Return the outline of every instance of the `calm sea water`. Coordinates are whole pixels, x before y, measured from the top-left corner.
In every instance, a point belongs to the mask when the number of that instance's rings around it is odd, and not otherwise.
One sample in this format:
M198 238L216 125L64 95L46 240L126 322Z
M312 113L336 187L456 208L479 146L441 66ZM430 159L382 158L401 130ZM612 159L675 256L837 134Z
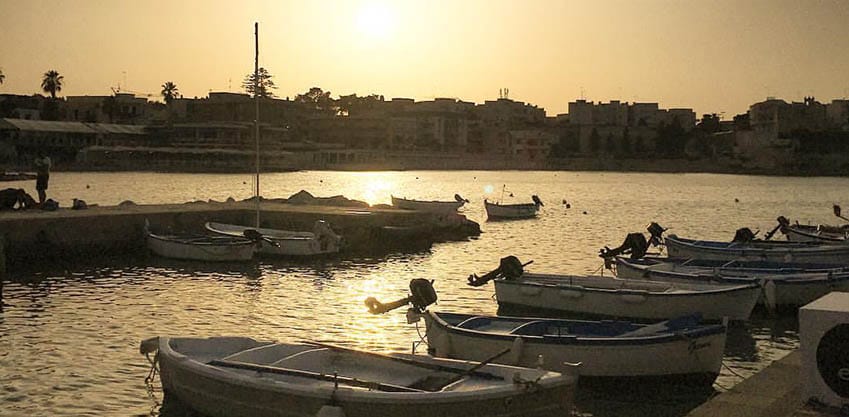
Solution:
M597 273L601 266L597 251L605 245L617 246L628 232L641 231L653 220L680 235L729 240L737 228L746 226L766 232L779 214L805 222L836 223L830 205L849 199L849 179L765 177L704 174L642 174L579 172L546 172L408 171L404 172L299 172L262 175L264 197L287 197L303 188L317 196L342 195L374 204L389 203L391 195L422 199L450 199L457 192L472 201L463 210L468 217L481 222L483 235L469 241L436 244L431 250L378 257L301 262L261 260L244 265L215 265L167 260L141 254L123 259L80 260L76 267L60 270L50 265L34 265L27 271L10 272L4 281L4 302L8 304L0 314L0 416L186 415L186 409L163 403L158 384L151 390L143 383L150 366L138 352L139 340L158 335L244 335L281 341L322 340L377 351L408 351L418 338L416 328L405 323L403 310L376 317L367 313L362 300L371 295L383 301L405 297L410 278L435 278L440 309L493 315L497 309L491 285L472 289L464 284L469 273L493 270L504 255L517 255L522 261L535 260L529 271L559 273ZM49 196L69 207L72 198L81 198L92 204L113 205L125 200L148 204L251 197L253 179L248 175L124 173L55 173L51 176ZM719 393L799 346L795 316L768 317L759 313L749 323L730 329L724 368L715 388ZM705 399L699 396L580 392L577 412L583 415L682 415ZM531 194L538 194L546 204L538 219L507 222L486 222L482 201L529 202ZM6 186L34 188L34 181Z

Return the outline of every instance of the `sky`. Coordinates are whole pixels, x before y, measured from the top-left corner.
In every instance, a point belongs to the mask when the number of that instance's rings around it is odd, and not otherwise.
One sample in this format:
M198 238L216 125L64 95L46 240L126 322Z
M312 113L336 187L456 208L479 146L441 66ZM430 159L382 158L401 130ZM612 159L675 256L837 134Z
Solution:
M592 101L658 102L662 108L692 107L698 114L717 113L728 119L769 96L795 101L811 95L824 102L849 96L849 0L822 1L814 0L392 0L161 1L157 0L0 0L0 68L5 76L0 93L38 94L42 73L55 69L65 78L61 95L110 95L113 88L158 100L163 82L173 81L185 97L204 97L211 91L240 91L243 78L254 70L254 22L259 22L260 64L273 75L278 97L293 97L316 85L335 96L356 93L429 100L438 97L451 97L478 103L498 98L500 88L509 88L509 98L543 107L550 116L567 112L569 102L582 97Z

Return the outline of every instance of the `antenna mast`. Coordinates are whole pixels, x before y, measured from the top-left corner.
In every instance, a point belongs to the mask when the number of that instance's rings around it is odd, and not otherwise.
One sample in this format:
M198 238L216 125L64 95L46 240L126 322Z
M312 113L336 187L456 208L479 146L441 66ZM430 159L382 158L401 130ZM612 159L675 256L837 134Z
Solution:
M256 169L255 182L255 194L256 218L255 227L259 228L260 224L260 182L259 178L260 168L260 155L259 144L260 140L259 131L259 119L260 115L259 110L259 97L258 58L259 54L258 31L258 22L255 22L255 60L254 83L255 119L255 131L256 153L256 158L255 165Z

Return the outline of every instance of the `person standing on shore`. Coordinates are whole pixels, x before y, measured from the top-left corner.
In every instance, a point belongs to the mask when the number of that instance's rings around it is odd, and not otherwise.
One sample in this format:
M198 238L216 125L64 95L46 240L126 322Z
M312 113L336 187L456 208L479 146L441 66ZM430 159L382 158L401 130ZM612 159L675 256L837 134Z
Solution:
M40 151L34 162L37 175L36 182L36 188L39 200L39 204L43 204L46 200L46 191L48 187L49 175L51 164L51 159Z

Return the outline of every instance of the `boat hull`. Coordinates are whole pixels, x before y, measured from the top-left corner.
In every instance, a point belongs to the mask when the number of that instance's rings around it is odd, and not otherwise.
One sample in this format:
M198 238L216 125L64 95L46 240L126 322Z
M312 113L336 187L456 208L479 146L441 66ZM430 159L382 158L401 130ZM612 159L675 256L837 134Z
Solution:
M830 244L848 244L846 233L826 232L822 230L822 226L798 225L789 225L781 228L781 232L785 235L788 241L795 242L814 242Z
M489 219L523 219L536 217L539 209L538 205L530 203L524 204L496 204L485 201L485 210Z
M451 415L478 416L504 416L545 415L568 412L571 408L576 378L548 373L535 389L524 389L519 385L507 383L500 389L465 392L448 390L441 392L387 392L368 389L334 388L332 381L295 384L273 379L270 375L248 372L235 375L226 369L207 365L205 360L198 361L167 348L169 338L160 338L159 361L161 382L166 395L173 395L190 407L212 417L315 417L324 406L340 407L346 417L446 416ZM336 365L341 367L352 366L351 357ZM440 364L448 362L432 358L423 358ZM522 372L529 371L516 368L510 368ZM332 379L333 372L325 373ZM472 364L463 364L467 369Z
M754 243L735 243L704 241L677 238L674 234L663 239L669 257L674 258L716 260L734 260L776 262L786 262L830 264L845 265L849 264L849 245L816 245L800 243L786 242Z
M567 313L614 318L630 318L642 320L661 320L696 313L709 320L720 320L726 317L732 320L747 320L760 297L761 289L759 285L750 283L738 284L717 284L713 289L708 284L697 290L676 291L675 284L657 283L644 286L643 282L601 277L575 277L575 282L567 276L527 274L516 280L498 279L494 281L497 301L504 308L520 307L526 310Z
M254 242L248 241L237 243L224 243L218 244L214 243L187 243L170 239L166 236L151 234L146 235L147 247L155 254L164 257L176 259L204 261L226 262L231 261L248 261L252 259L256 245Z
M449 213L454 213L466 203L463 201L421 201L399 198L392 196L391 201L393 206L400 209L421 211L444 214Z
M646 279L671 282L707 282L744 283L761 282L764 288L758 300L759 304L781 308L792 308L804 305L832 291L849 291L849 271L838 268L832 270L790 271L778 269L770 270L766 269L706 267L679 265L673 262L663 263L653 263L652 261L617 258L616 273L618 277L628 279Z
M724 350L726 334L724 330L691 338L685 337L620 340L605 339L597 340L581 340L581 337L536 337L502 333L491 333L461 329L451 325L429 311L425 317L427 328L427 340L433 354L439 357L473 360L483 360L509 347L512 351L497 362L515 366L538 367L542 359L542 367L553 371L564 370L572 363L580 363L580 378L623 383L635 380L659 382L671 381L710 385L719 373Z
M335 253L339 252L341 245L341 236L335 234L326 222L318 221L314 228L314 232L292 231L227 224L211 222L206 223L205 227L212 232L229 236L244 236L245 231L252 230L259 232L263 236L272 242L262 239L257 247L257 253L274 256L315 256Z

